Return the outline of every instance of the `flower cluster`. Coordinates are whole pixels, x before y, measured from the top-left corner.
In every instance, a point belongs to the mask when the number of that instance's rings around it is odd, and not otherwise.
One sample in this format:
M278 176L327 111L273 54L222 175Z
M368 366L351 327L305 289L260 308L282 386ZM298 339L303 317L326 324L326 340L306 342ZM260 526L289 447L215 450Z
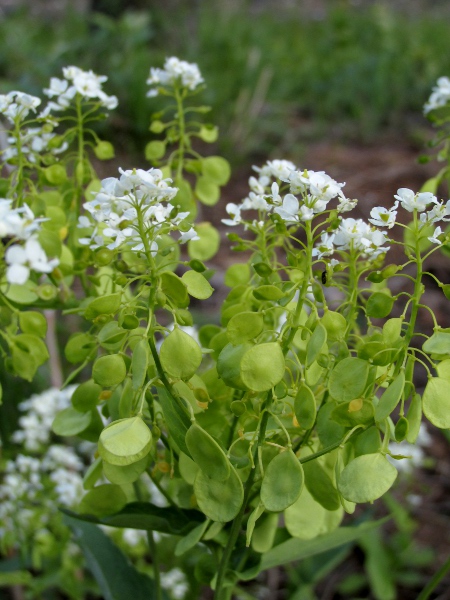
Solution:
M9 136L7 140L9 145L6 149L2 151L2 157L5 162L10 161L18 156L18 147L20 143L20 152L24 154L29 162L35 164L39 162L39 156L44 153L51 153L55 155L63 153L68 147L68 143L64 140L58 147L51 143L57 137L55 133L47 131L45 127L31 127L20 131L20 139L18 140L16 136Z
M170 186L172 180L163 178L163 173L159 169L140 170L142 169L126 170L119 169L120 178L108 178L102 181L102 187L93 200L84 204L85 209L96 223L92 230L92 222L85 214L79 218L79 228L91 228L91 237L81 238L79 242L94 249L104 246L110 249L115 249L125 245L130 246L135 251L144 251L148 248L152 254L156 254L158 247L156 240L163 233L177 230L181 231L180 244L196 238L196 233L192 226L184 221L188 216L189 212L181 212L169 202L176 196L178 189Z
M6 238L11 240L7 245L4 258L7 265L6 274L6 279L9 283L24 284L29 278L31 270L41 273L50 273L59 263L59 259L55 258L49 260L46 254L37 238L36 233L43 219L34 217L33 213L27 205L13 209L11 199L0 199L0 239L4 240Z
M442 76L437 80L437 84L432 90L432 92L428 100L424 106L424 113L427 114L431 111L438 108L445 106L450 99L450 80L447 76Z
M159 94L158 86L167 87L172 87L179 81L183 87L193 91L204 81L197 64L183 61L175 57L170 57L165 60L164 69L156 68L151 68L149 77L146 83L152 87L147 94L148 97L155 97Z
M12 91L5 95L0 95L0 113L4 115L12 124L23 122L31 111L36 113L36 109L41 103L41 99L37 97L18 91Z
M117 107L118 101L116 96L108 96L102 89L102 84L107 80L107 76L101 76L97 75L90 70L86 71L74 66L63 67L63 75L64 79L55 78L51 78L49 88L44 89L44 94L53 100L49 101L45 110L41 116L44 117L48 115L50 111L62 111L67 109L77 94L87 101L99 101L101 105L107 109L112 110Z

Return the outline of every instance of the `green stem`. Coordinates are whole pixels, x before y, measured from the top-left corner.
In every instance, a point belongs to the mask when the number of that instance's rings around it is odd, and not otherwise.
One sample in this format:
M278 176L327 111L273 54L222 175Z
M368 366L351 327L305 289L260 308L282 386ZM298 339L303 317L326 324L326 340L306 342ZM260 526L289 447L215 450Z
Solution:
M427 584L418 597L417 600L428 600L432 592L433 592L440 582L450 570L450 556L439 570L435 573L430 582Z
M15 129L14 136L16 141L17 155L18 165L17 163L17 168L13 175L14 180L14 184L11 193L12 197L16 196L17 207L20 207L22 205L23 187L23 167L24 165L22 147L19 120L16 120L15 125Z
M157 545L154 538L153 531L147 529L147 535L148 543L152 559L153 565L153 575L155 591L156 596L154 600L162 600L163 596L162 595L161 581L160 576L159 559Z
M178 87L179 86L175 86L175 97L177 105L177 112L179 132L180 135L178 152L178 160L176 176L175 181L177 182L182 176L184 158L185 146L185 130L186 126L185 122L185 118L182 100L182 96Z
M244 499L240 510L236 518L234 519L226 547L225 547L219 567L214 598L214 600L225 600L223 596L226 573L231 556L240 532L242 523L245 515L250 495L256 473L256 468L252 468L244 488ZM263 445L269 416L269 412L265 410L262 417L259 429L258 440L253 456L255 464L256 463L259 449ZM272 393L270 391L264 404L269 407L272 401Z

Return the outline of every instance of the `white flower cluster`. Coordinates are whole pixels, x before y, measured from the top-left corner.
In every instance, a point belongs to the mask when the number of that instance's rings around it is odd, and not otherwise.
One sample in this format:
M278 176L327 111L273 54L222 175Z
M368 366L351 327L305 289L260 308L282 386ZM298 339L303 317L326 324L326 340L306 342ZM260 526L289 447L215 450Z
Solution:
M83 205L95 222L90 238L81 238L79 242L94 249L104 246L110 249L115 249L125 244L135 251L145 251L143 235L148 243L152 254L156 254L158 247L156 240L161 232L176 230L181 231L180 243L184 243L192 239L198 239L195 231L188 223L185 227L184 219L189 216L189 212L179 212L170 202L178 192L178 188L170 187L171 179L164 179L161 171L157 169L141 170L142 169L126 170L119 169L120 178L108 178L103 180L101 189L93 200ZM79 218L79 228L92 228L92 221L85 215Z
M70 406L70 400L73 393L77 386L73 385L61 390L55 388L51 388L39 394L34 394L27 400L19 404L19 410L24 413L19 419L19 424L20 428L13 434L12 440L18 444L22 444L27 451L37 451L41 449L49 443L51 436L51 427L56 414L62 410Z
M44 94L50 98L57 100L55 101L51 100L40 117L46 117L52 111L62 111L67 109L78 92L85 100L90 101L94 100L98 101L107 109L112 110L117 107L118 101L116 96L108 96L102 89L102 84L107 80L107 76L101 76L97 75L90 70L86 71L74 66L63 67L63 80L55 77L51 78L49 88L44 88Z
M163 69L151 67L149 77L146 83L152 87L147 94L148 97L154 97L158 95L158 86L173 87L178 81L184 87L192 91L204 82L197 64L193 63L189 63L181 60L176 57L170 57L165 60Z
M166 590L170 592L171 596L174 600L183 600L188 589L188 584L186 576L179 568L175 568L171 570L160 574L161 582L161 586Z
M432 92L428 100L424 106L424 113L427 114L434 109L442 107L446 105L450 99L450 79L444 76L437 79L437 84L432 90Z
M57 134L46 131L44 127L31 127L20 132L20 147L21 151L27 158L30 163L37 163L39 155L45 152L50 152L56 155L65 151L68 147L68 143L64 142L58 147L53 147L49 144ZM9 161L18 155L18 140L13 136L9 136L7 140L9 145L6 149L2 151L2 157L4 161Z
M7 265L6 274L6 279L9 283L24 284L28 280L31 270L41 273L50 273L59 263L59 259L55 258L49 260L35 234L43 219L34 217L33 211L26 205L13 209L11 199L0 199L0 239L12 238L13 243L8 245L4 257Z
M18 91L12 91L5 95L0 95L0 113L2 114L13 124L24 121L30 112L36 112L36 108L41 104L41 99L37 97Z
M389 248L383 246L388 240L384 233L366 223L361 219L347 218L341 220L339 225L336 231L331 233L325 232L322 233L320 242L313 250L313 255L320 259L331 255L336 251L343 251L352 250L357 252L361 257L366 258L374 259L384 252L388 252Z
M234 226L243 222L241 211L254 210L268 212L272 211L288 224L310 221L315 215L324 211L331 200L338 198L337 211L346 212L355 206L356 202L348 200L342 192L342 188L345 184L338 183L322 171L318 172L305 170L299 171L294 164L285 160L268 161L262 168L254 167L260 177L251 177L249 183L251 190L249 194L239 206L230 202L225 208L231 219L222 219L223 223L229 226ZM280 194L279 183L273 179L289 184L290 192L283 197ZM300 195L301 201L295 196Z

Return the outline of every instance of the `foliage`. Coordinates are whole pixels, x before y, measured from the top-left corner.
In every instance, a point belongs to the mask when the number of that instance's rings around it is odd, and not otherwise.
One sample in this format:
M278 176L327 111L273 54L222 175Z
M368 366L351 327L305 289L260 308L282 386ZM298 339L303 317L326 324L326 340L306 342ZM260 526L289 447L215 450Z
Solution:
M211 224L195 224L197 202L214 205L231 172L228 162L220 156L203 157L194 147L194 139L215 142L216 128L197 119L209 110L193 102L204 81L197 66L172 57L159 69L151 68L149 97L163 96L167 107L152 117L151 130L164 138L150 142L145 152L156 168L119 170L120 176L99 180L92 164L92 152L103 161L115 156L112 144L100 138L92 126L117 106L117 98L103 90L107 78L71 65L43 91L50 101L39 114L40 98L16 90L0 97L0 109L9 127L9 146L1 154L9 175L2 180L5 198L0 201L1 253L2 355L8 371L30 382L47 358L45 308L79 315L86 327L69 337L63 353L72 367L63 387L78 379L77 386L51 422L54 435L66 438L78 437L88 442L92 462L83 479L84 494L67 519L105 596L113 598L118 592L109 568L115 563L130 571L129 592L138 596L151 586L157 600L163 597L155 532L180 536L172 552L175 557L195 558L193 590L205 583L213 588L216 600L228 600L236 587L268 568L311 557L361 539L369 540L368 563L377 565L375 522L340 527L344 513L353 514L357 504L371 503L387 494L397 478L396 462L409 458L393 450L390 443L417 442L423 415L438 428L449 429L450 336L423 301L427 261L448 241L439 224L450 220L450 207L428 191L398 190L392 208L374 207L367 222L344 215L358 204L344 195L343 186L324 173L299 168L288 160L267 161L249 181L250 193L241 203L228 203L223 224L235 230L227 235L235 252L246 252L247 262L231 266L224 280L231 289L221 308L220 321L195 328L190 299L205 301L214 293L205 261L213 257L210 242L219 236ZM91 523L147 531L152 558L152 580L134 570ZM51 489L56 495L64 473L55 470L41 481L38 460L21 455L6 468L6 482L24 502L29 494ZM387 230L404 228L404 264L385 264L391 242ZM419 348L415 343L419 310L430 311L435 329ZM4 548L23 546L12 513ZM416 388L414 373L421 364L429 378L422 396ZM47 424L45 441L37 429L34 439L22 434L32 452L50 438ZM153 504L148 479L165 498L166 507ZM395 278L405 279L405 287L394 295L388 284ZM406 226L396 216L400 209L413 220ZM29 477L29 485L12 476L15 469ZM66 467L80 472L79 461L66 459ZM91 524L74 524L74 516Z

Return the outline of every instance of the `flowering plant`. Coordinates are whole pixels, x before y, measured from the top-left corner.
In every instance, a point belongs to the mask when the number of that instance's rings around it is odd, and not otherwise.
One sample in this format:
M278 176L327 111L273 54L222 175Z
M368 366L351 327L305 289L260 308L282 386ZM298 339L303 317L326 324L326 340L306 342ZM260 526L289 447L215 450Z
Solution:
M89 155L92 147L98 159L111 158L114 149L88 125L118 104L101 89L106 78L68 66L62 79L53 78L45 94L52 99L41 114L28 118L41 101L16 91L2 98L1 111L10 122L10 146L2 156L11 171L0 206L1 249L3 256L1 294L5 366L15 374L30 381L48 356L45 344L46 320L37 309L55 309L84 318L82 330L70 336L64 350L66 360L75 366L63 385L81 379L70 396L70 404L54 415L52 431L60 437L77 436L96 445L83 480L84 494L66 522L79 534L81 520L114 527L146 530L152 554L155 598L163 598L155 532L177 537L174 556L181 557L201 544L195 571L196 584L210 584L217 599L229 599L239 582L253 579L263 570L348 543L380 523L340 527L344 514L387 493L398 475L393 462L409 458L393 452L391 443L416 442L423 414L437 427L450 428L450 333L439 326L432 311L423 303L424 283L427 260L448 241L442 227L450 218L450 203L438 200L435 191L399 189L391 208L373 208L367 221L346 215L357 205L328 174L304 169L287 160L273 160L255 169L247 198L227 205L223 221L234 251L246 253L247 261L231 265L224 276L229 289L218 320L198 327L189 308L191 299L206 301L214 292L206 264L219 248L219 232L209 223L194 223L198 203L215 204L231 173L228 163L219 156L202 157L195 149L194 138L213 143L218 133L214 126L195 120L208 109L190 103L204 83L197 66L170 57L162 69L151 69L149 96L168 96L167 110L154 116L150 130L166 137L148 143L145 156L153 163L152 169L120 169L120 176L97 180ZM417 331L417 316L422 309L431 312L435 328L431 337ZM417 392L414 374L420 364L429 376L423 395ZM149 478L164 497L164 507L154 504L144 478ZM393 243L404 251L404 263L385 264ZM149 581L137 578L128 581L128 594L140 594ZM393 280L406 284L395 295L388 284ZM436 280L447 297L449 287ZM391 237L395 227L405 235Z

